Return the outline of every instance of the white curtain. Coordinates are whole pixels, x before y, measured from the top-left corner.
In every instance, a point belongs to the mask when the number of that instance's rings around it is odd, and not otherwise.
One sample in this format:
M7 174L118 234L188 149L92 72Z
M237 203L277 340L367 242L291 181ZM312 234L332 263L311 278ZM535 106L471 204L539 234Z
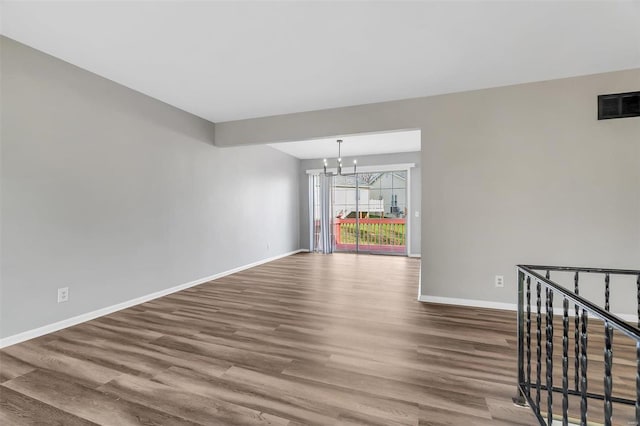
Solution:
M320 237L318 243L317 251L321 253L328 254L333 252L333 204L332 195L333 177L327 175L321 174L317 177L319 178L320 206Z

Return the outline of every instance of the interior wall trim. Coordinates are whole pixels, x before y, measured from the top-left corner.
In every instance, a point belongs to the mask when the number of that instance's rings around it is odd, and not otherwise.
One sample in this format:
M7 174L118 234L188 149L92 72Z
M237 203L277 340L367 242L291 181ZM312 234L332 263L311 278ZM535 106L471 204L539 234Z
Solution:
M466 299L445 297L425 295L420 295L417 301L428 303L452 305L475 307L500 310L517 311L517 304L513 303L507 303L470 299ZM625 321L636 323L638 320L637 315L621 313L615 313L613 314ZM554 308L554 315L563 316L563 308ZM546 314L545 306L541 306L541 312ZM574 316L573 307L570 311L569 316ZM532 309L535 309L533 305Z
M418 299L421 302L440 304L474 307L503 310L516 311L517 309L517 304L513 303L505 303L482 300L468 299L433 296L421 294Z
M271 257L215 274L142 296L76 316L19 333L0 339L0 349L12 345L38 337L100 317L161 297L192 287L257 266L285 257L302 252L309 252L305 249L300 249Z

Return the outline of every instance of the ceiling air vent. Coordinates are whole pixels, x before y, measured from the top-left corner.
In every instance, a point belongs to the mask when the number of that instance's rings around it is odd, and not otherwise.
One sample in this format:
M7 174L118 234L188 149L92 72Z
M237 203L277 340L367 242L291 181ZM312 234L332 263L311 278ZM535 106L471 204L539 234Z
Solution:
M640 116L640 91L638 92L631 92L615 94L599 95L598 98L598 120L632 117Z

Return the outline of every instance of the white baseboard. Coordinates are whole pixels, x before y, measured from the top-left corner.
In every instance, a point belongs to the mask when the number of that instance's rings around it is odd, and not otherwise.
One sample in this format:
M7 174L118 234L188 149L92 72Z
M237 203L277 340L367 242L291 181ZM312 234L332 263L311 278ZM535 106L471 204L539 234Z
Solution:
M424 295L420 295L418 300L422 302L442 304L485 308L494 309L516 311L518 306L515 304L496 302L482 300L466 299L444 297Z
M513 311L517 311L517 304L513 303L506 303L481 300L467 299L454 298L435 296L423 295L419 295L418 300L422 302L442 304L464 306ZM631 314L613 313L623 320L629 322L637 323L638 319L636 315ZM562 315L564 311L560 308L553 308L554 315ZM574 316L575 310L571 306L569 316ZM541 313L547 313L544 304L541 308ZM536 306L531 306L534 311ZM590 314L589 316L593 318Z
M409 253L407 256L411 258L421 258L421 254L417 254Z
M421 281L421 267L422 263L420 262L419 270L418 283L418 301L421 301L422 294Z
M266 263L285 257L302 252L309 252L305 248L264 259L219 273L142 296L123 302L96 310L40 327L0 339L0 349L15 344L38 337L112 313L127 308L161 297L192 287Z

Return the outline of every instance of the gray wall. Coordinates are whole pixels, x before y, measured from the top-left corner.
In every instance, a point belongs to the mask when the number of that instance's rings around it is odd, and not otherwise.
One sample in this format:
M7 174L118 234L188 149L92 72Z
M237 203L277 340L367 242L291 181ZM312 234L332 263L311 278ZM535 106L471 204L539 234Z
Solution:
M213 124L10 40L1 37L2 104L1 153L1 269L0 334L1 338L297 249L300 229L298 218L299 160L266 146L223 148L213 146ZM70 286L70 302L56 303L57 287Z
M416 167L412 168L410 172L410 224L409 228L410 238L410 248L409 252L413 255L420 255L421 251L421 242L420 219L415 217L416 210L420 215L421 209L421 159L420 152L410 152L408 153L400 153L380 155L357 156L358 166L374 166L396 164L414 163ZM318 169L322 167L322 159L315 160L302 160L300 167L300 244L300 248L309 248L309 188L308 177L306 170ZM353 159L350 157L344 157L345 164L351 164ZM331 165L335 163L335 159L328 159Z
M420 128L422 134L422 294L428 295L512 303L516 300L514 266L519 263L534 263L640 268L640 118L597 121L597 94L640 90L640 68L626 71L445 95L216 124L216 144L224 146L293 140L367 132ZM625 291L616 291L612 309L621 312L634 312L630 296L636 293L625 284ZM505 274L505 289L495 289L493 279L496 274Z

